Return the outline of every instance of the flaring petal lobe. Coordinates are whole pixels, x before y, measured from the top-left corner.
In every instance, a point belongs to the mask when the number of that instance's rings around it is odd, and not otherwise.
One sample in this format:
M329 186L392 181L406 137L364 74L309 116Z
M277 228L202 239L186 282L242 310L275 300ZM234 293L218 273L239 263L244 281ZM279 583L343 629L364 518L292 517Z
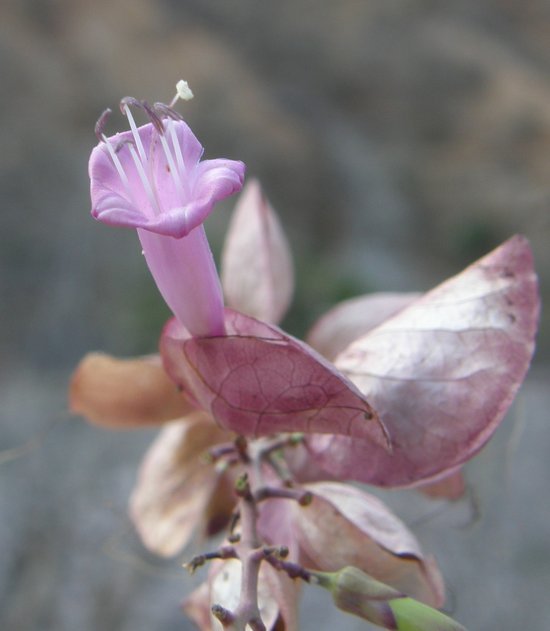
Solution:
M144 161L131 131L117 134L96 146L92 152L89 168L91 183L92 214L96 219L112 225L140 228L160 234L181 238L203 223L211 211L215 203L240 190L243 183L245 168L243 162L225 159L217 159L200 162L203 150L190 128L182 121L165 120L164 146L158 133L150 123L137 129L145 156ZM141 174L134 157L138 155L143 168ZM122 174L113 161L112 152L116 155ZM167 157L165 146L172 157L171 162Z

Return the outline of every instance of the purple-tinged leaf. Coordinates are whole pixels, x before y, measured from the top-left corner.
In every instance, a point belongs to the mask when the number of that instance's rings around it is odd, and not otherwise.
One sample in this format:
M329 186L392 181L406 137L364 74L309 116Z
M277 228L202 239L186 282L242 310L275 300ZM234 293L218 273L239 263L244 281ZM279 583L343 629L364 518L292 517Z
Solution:
M422 294L410 292L411 293L377 293L361 296L344 301L336 305L318 319L306 337L307 343L331 361L343 350L360 337L406 307Z
M234 211L222 253L221 278L227 305L243 313L267 322L278 323L284 315L288 307L292 296L294 284L292 258L285 235L275 212L265 197L257 180L251 180L245 186Z
M504 416L525 376L533 353L539 310L539 298L531 251L525 237L515 236L477 262L414 302L408 307L352 344L336 358L335 365L351 378L377 410L392 439L392 453L361 440L350 440L345 437L317 436L308 441L311 453L328 472L342 479L353 479L383 486L405 486L439 477L471 458L488 440Z
M434 606L440 606L443 601L443 582L432 558L425 559L416 538L398 518L376 497L352 486L333 482L320 482L304 485L314 496L311 506L301 507L295 502L288 502L290 528L305 558L317 569L324 571L336 571L345 566L352 565L366 571L375 578L399 590Z
M187 337L176 321L169 321L161 338L161 350L166 370L179 386L223 427L241 434L251 436L290 431L338 434L362 438L365 442L380 445L382 449L388 449L388 438L373 409L351 382L341 374L329 363L303 343L283 333L280 329L231 310L226 310L226 336L214 337Z

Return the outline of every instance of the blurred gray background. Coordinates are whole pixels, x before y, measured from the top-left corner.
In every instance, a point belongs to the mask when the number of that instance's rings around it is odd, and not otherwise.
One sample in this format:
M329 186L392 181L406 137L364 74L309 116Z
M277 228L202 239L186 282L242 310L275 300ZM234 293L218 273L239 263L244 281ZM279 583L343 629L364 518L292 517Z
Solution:
M296 258L298 292L285 328L299 335L334 301L365 291L427 289L517 232L527 234L534 248L544 297L550 291L550 4L547 0L420 0L258 1L250 0L3 0L0 6L0 592L0 628L10 631L174 630L191 628L177 607L192 582L175 562L159 562L141 549L124 508L140 458L154 432L118 434L95 429L67 415L66 384L74 364L90 349L126 356L153 351L166 311L141 259L135 233L99 226L89 216L87 160L95 140L92 127L102 110L125 95L169 101L177 78L187 78L197 98L184 106L186 118L206 148L206 156L244 159L250 175L259 176L289 235ZM383 496L411 525L427 549L437 555L449 587L449 610L472 631L543 629L550 627L550 430L548 426L550 340L548 315L544 313L537 359L519 399L491 445L469 466L470 500L455 506L425 502L410 494L388 492ZM306 593L303 629L366 629L362 622L332 611L322 594ZM207 228L218 253L232 200L218 210ZM125 123L115 115L112 132Z

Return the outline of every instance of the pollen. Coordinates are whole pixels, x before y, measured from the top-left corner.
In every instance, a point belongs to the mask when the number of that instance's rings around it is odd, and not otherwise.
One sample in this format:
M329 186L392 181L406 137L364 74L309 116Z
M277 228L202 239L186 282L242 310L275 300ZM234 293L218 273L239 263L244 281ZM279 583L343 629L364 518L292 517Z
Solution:
M194 95L187 82L183 80L179 80L176 85L176 98L186 101L191 100L194 96Z

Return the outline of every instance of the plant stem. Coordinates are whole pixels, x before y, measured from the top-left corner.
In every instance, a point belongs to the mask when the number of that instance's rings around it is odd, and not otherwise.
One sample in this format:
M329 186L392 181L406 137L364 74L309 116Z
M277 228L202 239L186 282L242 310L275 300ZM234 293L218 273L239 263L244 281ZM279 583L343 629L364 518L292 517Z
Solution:
M242 565L240 602L237 608L233 613L233 621L225 628L229 631L245 631L247 625L255 631L265 631L265 626L261 619L258 603L258 586L260 566L264 556L261 542L258 536L256 523L257 519L256 501L246 480L239 492L240 499L238 508L240 516L241 530L241 538L235 549Z

